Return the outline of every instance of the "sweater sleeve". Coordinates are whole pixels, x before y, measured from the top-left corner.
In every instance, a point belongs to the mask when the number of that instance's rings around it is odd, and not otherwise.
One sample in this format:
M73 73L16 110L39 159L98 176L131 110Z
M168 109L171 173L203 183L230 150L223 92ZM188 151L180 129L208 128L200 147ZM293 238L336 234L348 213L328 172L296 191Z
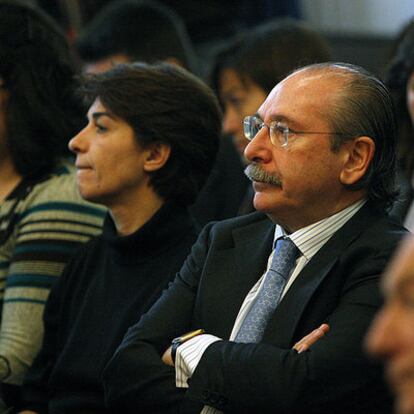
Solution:
M103 215L103 209L85 202L76 194L73 177L69 175L48 186L47 182L41 184L40 189L35 187L17 213L12 235L0 248L0 291L3 295L0 336L0 380L10 384L21 385L24 376L39 349L43 335L42 315L45 303L50 290L55 281L61 274L65 265L79 245L100 233Z
M41 414L48 412L48 382L58 354L58 341L59 323L64 296L65 275L70 273L70 263L62 276L53 287L46 303L43 319L45 330L41 348L29 370L26 375L20 395L19 410L31 410Z

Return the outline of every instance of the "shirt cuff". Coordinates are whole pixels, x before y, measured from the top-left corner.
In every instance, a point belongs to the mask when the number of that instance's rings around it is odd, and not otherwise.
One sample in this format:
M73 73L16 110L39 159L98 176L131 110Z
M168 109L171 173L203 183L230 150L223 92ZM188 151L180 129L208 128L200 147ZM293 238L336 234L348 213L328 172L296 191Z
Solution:
M187 380L191 377L197 366L203 354L209 345L222 339L210 334L201 334L185 342L177 348L175 360L176 382L176 386L179 388L188 388Z

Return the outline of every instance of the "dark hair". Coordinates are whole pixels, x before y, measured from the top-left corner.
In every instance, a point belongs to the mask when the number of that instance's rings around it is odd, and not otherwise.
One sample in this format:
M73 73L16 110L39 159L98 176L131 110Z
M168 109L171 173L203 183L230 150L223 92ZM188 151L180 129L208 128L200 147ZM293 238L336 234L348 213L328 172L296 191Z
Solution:
M356 190L363 188L367 189L369 199L375 202L378 207L389 207L396 197L395 185L396 163L396 124L394 107L391 96L386 86L376 77L361 67L346 63L332 62L311 65L302 69L308 71L321 71L326 76L342 76L343 84L332 104L327 110L326 114L333 131L338 132L338 135L333 135L332 149L336 151L345 140L360 136L368 136L374 141L375 145L374 157L365 176L349 188Z
M171 145L171 154L165 166L151 174L151 184L158 195L165 199L173 199L186 206L193 202L209 174L215 159L218 148L221 128L221 113L216 97L209 87L196 77L185 70L174 65L164 64L151 65L142 63L121 64L106 72L83 77L81 92L89 104L98 97L104 107L116 116L124 120L133 128L138 142L144 147L157 142L165 143Z
M17 172L25 177L38 177L51 172L55 168L59 158L68 153L67 142L80 127L83 113L74 96L73 74L68 46L64 36L54 21L40 10L17 0L0 0L0 76L3 80L4 87L9 93L6 105L6 140Z
M401 165L405 174L410 181L414 170L414 151L413 140L414 134L413 121L410 116L407 105L407 84L411 75L414 70L414 20L411 20L402 30L395 48L395 53L386 70L385 77L385 81L391 92L396 108L397 114L398 136L398 154Z
M270 93L274 86L293 70L304 65L330 60L330 50L328 45L321 35L314 31L303 22L288 18L274 20L258 26L236 38L216 55L210 76L212 87L219 92L219 86L220 75L224 69L232 69L239 74L242 81L251 80L261 87L266 93Z
M116 54L125 54L133 61L138 60L153 63L173 57L177 59L189 70L194 70L194 55L189 38L181 18L171 9L155 1L143 1L129 0L127 1L114 1L105 6L83 30L76 41L75 46L81 59L86 62L94 62Z

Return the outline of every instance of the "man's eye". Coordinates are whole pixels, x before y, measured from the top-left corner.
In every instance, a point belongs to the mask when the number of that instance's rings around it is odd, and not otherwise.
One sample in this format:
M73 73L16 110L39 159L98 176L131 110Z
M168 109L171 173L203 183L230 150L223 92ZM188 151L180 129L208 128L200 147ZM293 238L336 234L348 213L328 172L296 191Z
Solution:
M287 129L288 131L288 128L284 126L279 124L275 124L273 127L274 132L278 134L283 134Z
M261 129L263 125L263 123L259 121L256 121L253 125L253 129L254 129L257 134Z

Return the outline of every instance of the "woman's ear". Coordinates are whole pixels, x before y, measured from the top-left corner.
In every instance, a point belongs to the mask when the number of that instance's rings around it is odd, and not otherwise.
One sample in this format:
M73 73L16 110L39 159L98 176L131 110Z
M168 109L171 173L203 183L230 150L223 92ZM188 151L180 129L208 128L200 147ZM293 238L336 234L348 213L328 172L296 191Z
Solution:
M149 172L158 170L164 166L168 160L170 156L171 150L171 145L164 143L157 142L159 143L154 143L149 145L145 150L147 154L144 163L144 171Z
M351 185L359 181L366 174L371 163L375 152L375 144L371 137L366 136L362 136L348 141L343 144L343 148L345 151L345 158L343 168L340 174L340 180L343 185Z

